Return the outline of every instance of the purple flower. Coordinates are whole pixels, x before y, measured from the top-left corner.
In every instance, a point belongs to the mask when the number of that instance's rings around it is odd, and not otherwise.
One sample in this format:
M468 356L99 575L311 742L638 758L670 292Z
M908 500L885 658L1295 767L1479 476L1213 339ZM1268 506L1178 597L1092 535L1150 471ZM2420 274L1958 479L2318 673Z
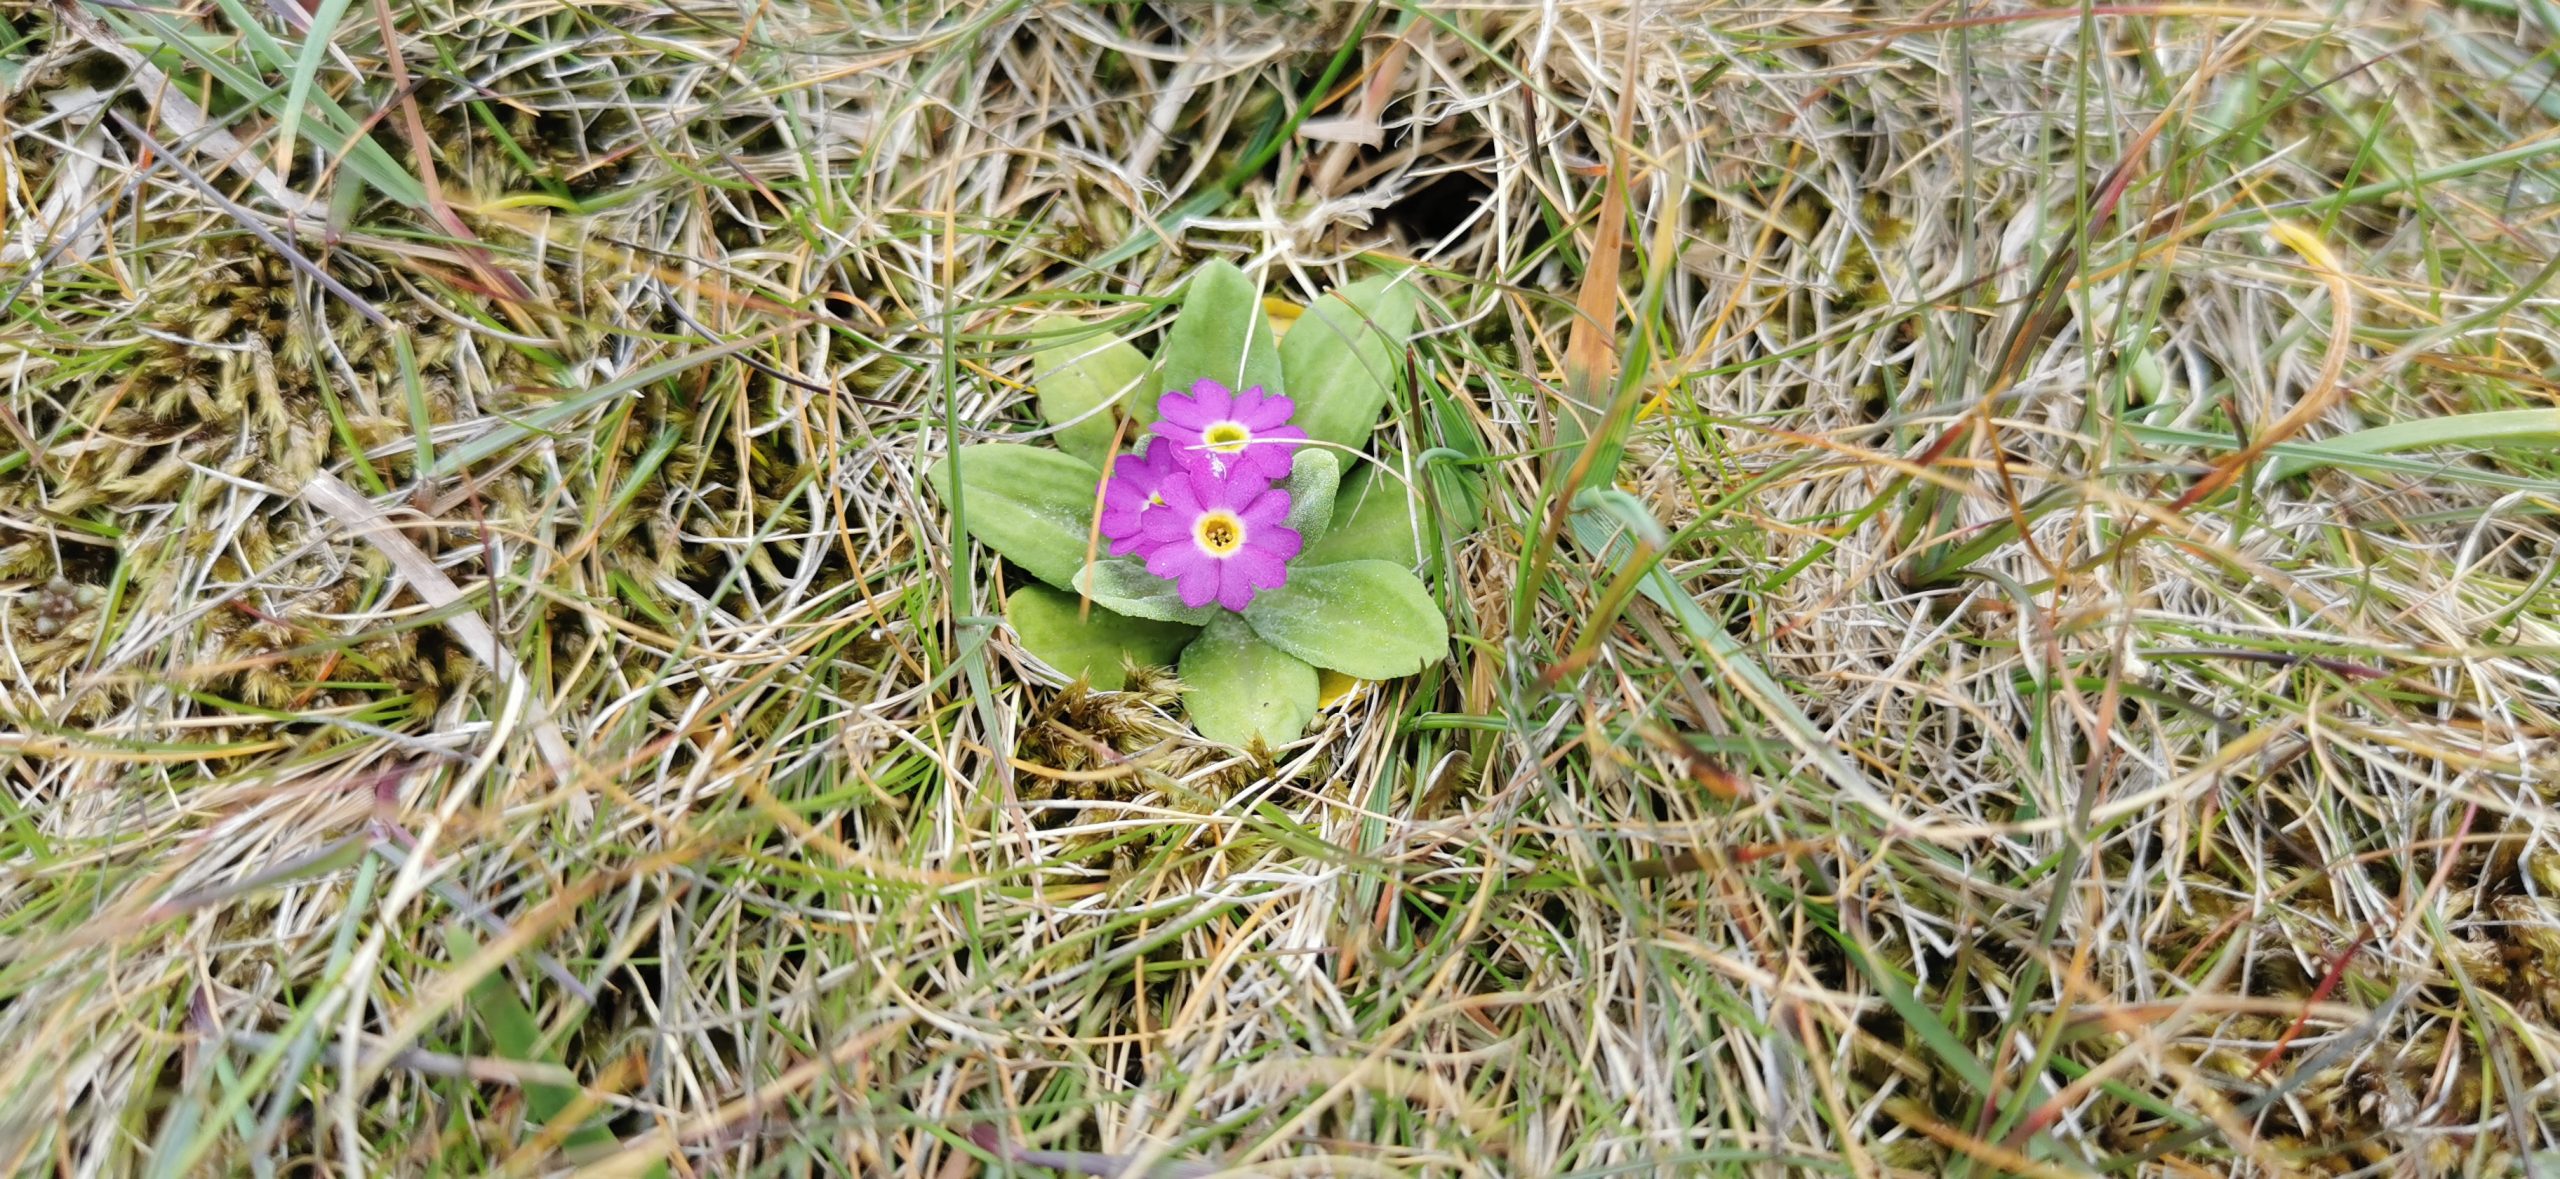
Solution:
M1124 557L1146 546L1142 531L1147 518L1163 510L1162 486L1169 480L1178 478L1184 467L1177 447L1166 439L1151 439L1142 453L1119 456L1105 482L1099 526L1103 535L1111 540L1110 554Z
M1190 394L1168 393L1161 398L1154 432L1178 446L1186 463L1204 465L1214 473L1269 481L1284 478L1290 473L1293 449L1308 437L1302 429L1288 423L1295 409L1292 399L1268 395L1257 385L1237 395L1213 379L1197 380Z
M1176 582L1180 598L1187 607L1199 607L1215 601L1229 610L1243 611L1259 589L1278 588L1287 581L1287 561L1298 554L1303 544L1300 534L1284 525L1292 501L1288 492L1269 485L1267 479L1221 477L1203 463L1161 484L1164 507L1147 515L1142 536L1153 547L1144 560L1148 572Z

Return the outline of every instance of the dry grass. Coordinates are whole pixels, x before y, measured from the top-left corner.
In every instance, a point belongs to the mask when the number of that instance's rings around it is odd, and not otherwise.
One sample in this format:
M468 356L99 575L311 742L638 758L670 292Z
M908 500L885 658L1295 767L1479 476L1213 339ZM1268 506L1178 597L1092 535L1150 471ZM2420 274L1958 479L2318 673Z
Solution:
M1992 8L1555 4L1256 10L1037 2L876 5L45 4L6 2L0 472L0 1167L26 1173L1299 1174L2391 1174L2560 1170L2560 594L2554 130L2549 6ZM1062 689L994 624L1001 571L954 540L917 476L953 439L1030 430L1019 330L1031 310L1083 313L1150 342L1181 274L1214 253L1296 299L1394 258L1431 268L1417 385L1382 447L1449 450L1488 477L1484 526L1441 554L1460 654L1447 668L1354 695L1268 764L1189 739L1161 679L1125 695ZM2357 430L2432 421L2436 444L2374 457Z

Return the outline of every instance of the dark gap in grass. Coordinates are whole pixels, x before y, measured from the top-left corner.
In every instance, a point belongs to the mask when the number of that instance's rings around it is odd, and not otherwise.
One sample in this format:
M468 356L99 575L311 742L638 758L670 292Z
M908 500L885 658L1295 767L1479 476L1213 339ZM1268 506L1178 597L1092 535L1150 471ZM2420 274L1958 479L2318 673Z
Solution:
M829 317L846 322L858 322L862 319L865 304L847 291L844 287L831 287L820 292L817 297L818 310Z
M73 543L58 545L57 575L74 586L103 587L111 583L117 566L124 557L119 547Z
M547 107L530 114L512 109L505 125L519 146L535 163L544 165L574 199L582 201L623 191L635 172L637 151L625 151L638 145L642 131L633 115L615 106L587 107L568 110Z
M61 87L76 87L107 93L117 93L125 87L131 76L129 68L121 61L103 52L85 50L74 52L65 59L26 79L19 91L19 102L11 107L11 114L34 114L47 110L40 100L49 90ZM26 60L42 60L42 54L54 47L50 39L39 39L33 43L42 47Z
M628 957L597 990L597 1002L562 1038L558 1048L561 1060L584 1072L581 1062L610 1061L615 1044L633 1029L647 1026L648 1009L639 999L645 988L656 987L646 993L664 996L669 966L661 959L661 926L653 920ZM634 1096L644 1095L651 1090L645 1081L634 1088Z
M739 156L761 156L789 150L791 142L783 133L775 119L769 116L729 116L719 120L720 135L718 139L703 146L715 152Z
M727 250L736 251L759 249L779 231L778 227L758 224L750 219L760 214L777 216L757 193L731 191L706 195L703 204L705 222L713 239ZM714 166L730 172L725 159Z
M2493 902L2504 897L2529 895L2537 890L2528 887L2523 849L2535 830L2531 823L2511 818L2506 822L2488 828L2485 837L2481 839L2475 886L2484 902Z
M1561 944L1572 945L1578 925L1578 918L1574 907L1559 893L1550 893L1541 897L1536 907L1537 915L1553 933L1554 938Z
M1896 365L1888 370L1893 379L1889 382L1882 379L1861 383L1856 388L1857 401L1854 421L1862 423L1881 421L1892 413L1893 402L1888 389L1907 384L1907 367ZM1880 378L1888 374L1878 373Z
M285 1179L321 1179L334 1173L315 1112L309 1102L297 1099L283 1118L277 1141L280 1160L276 1174Z
M1379 218L1386 227L1400 232L1415 249L1434 245L1459 229L1483 201L1493 196L1493 187L1473 170L1443 172L1395 200L1380 211ZM1534 255L1544 248L1548 234L1541 228L1533 230L1518 247L1524 255ZM1374 153L1362 152L1360 163L1367 163Z

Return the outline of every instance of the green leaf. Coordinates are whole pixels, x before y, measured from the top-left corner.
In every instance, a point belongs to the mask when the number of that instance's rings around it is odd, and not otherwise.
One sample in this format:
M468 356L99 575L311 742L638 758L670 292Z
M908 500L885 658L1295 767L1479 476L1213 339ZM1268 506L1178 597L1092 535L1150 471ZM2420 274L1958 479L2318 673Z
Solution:
M1331 525L1339 480L1339 463L1332 452L1317 447L1300 447L1294 458L1291 473L1277 485L1291 496L1286 525L1299 533L1304 543L1312 545L1321 539Z
M1420 579L1408 569L1387 561L1364 560L1316 567L1292 567L1286 586L1257 594L1243 617L1260 638L1309 664L1364 679L1390 679L1410 674L1447 657L1449 646L1445 618Z
M1205 625L1223 611L1217 606L1189 607L1182 604L1176 582L1147 572L1142 561L1133 557L1103 557L1080 571L1074 580L1074 588L1095 602L1120 613L1139 618L1192 625Z
M1157 389L1161 392L1188 392L1199 379L1214 379L1236 391L1258 386L1270 395L1284 395L1282 362L1254 283L1229 262L1211 261L1203 264L1189 280L1180 310L1161 351ZM1138 407L1139 421L1153 423L1157 407L1151 402Z
M563 1060L557 1047L545 1052L544 1036L535 1015L518 997L505 970L492 971L469 991L467 1006L485 1028L493 1050L483 1054L496 1060L557 1065ZM548 1130L577 1101L578 1089L554 1084L526 1083L524 1111L528 1127L536 1132ZM562 1153L569 1158L592 1161L618 1143L605 1118L593 1115L561 1138ZM481 949L470 935L448 927L445 939L456 963L470 960ZM649 1173L663 1175L663 1167Z
M1310 567L1379 559L1409 569L1420 565L1425 555L1416 531L1417 514L1421 507L1403 481L1378 464L1363 462L1342 481L1334 502L1335 515L1322 540L1309 545L1294 562L1294 567Z
M1303 551L1295 563L1307 566L1328 565L1359 560L1384 560L1410 569L1427 560L1434 542L1429 530L1416 531L1433 520L1429 502L1414 495L1410 486L1394 472L1377 463L1364 462L1344 478L1336 495L1334 518L1323 540ZM1443 534L1462 534L1473 531L1482 501L1477 478L1465 469L1436 463L1427 468L1438 506L1437 520Z
M1415 290L1409 277L1399 274L1380 276L1345 285L1317 300L1294 324L1280 347L1281 363L1297 406L1294 421L1316 440L1361 447L1375 431L1401 373L1403 351L1415 320Z
M1100 690L1119 690L1126 685L1125 665L1172 667L1180 650L1198 634L1196 626L1128 617L1096 605L1086 611L1077 596L1040 585L1023 585L1012 592L1007 599L1008 618L1025 649L1070 677L1081 677Z
M1221 614L1182 653L1179 674L1185 686L1183 700L1195 729L1213 741L1241 747L1276 748L1301 735L1317 712L1318 675L1314 668L1259 639L1242 620L1231 614Z
M1124 414L1146 399L1151 364L1144 354L1126 342L1069 318L1052 316L1037 321L1032 330L1041 347L1033 355L1030 377L1036 388L1038 408L1043 420L1058 428L1054 437L1061 451L1099 467L1110 455L1116 430L1115 412L1101 407L1117 404Z
M984 443L965 446L935 464L927 473L928 481L946 504L951 504L951 474L956 463L964 493L958 509L968 534L1042 581L1067 590L1084 563L1100 477L1097 469L1049 447L1004 443Z

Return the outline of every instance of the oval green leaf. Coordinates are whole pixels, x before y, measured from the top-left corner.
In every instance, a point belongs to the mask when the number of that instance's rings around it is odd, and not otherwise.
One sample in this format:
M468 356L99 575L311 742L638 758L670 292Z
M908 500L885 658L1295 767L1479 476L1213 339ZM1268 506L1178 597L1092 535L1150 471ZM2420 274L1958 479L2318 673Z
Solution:
M1068 318L1052 316L1037 321L1032 329L1038 348L1032 359L1030 377L1036 389L1038 409L1044 421L1057 428L1054 438L1061 451L1099 467L1109 457L1117 428L1115 404L1123 414L1148 397L1151 362L1141 351L1106 331Z
M1100 479L1099 470L1052 448L1008 443L984 443L965 446L939 461L927 472L927 480L947 506L952 503L952 472L957 469L963 494L957 508L968 534L1045 583L1068 590L1084 562Z
M1342 481L1335 499L1335 515L1323 539L1304 549L1294 564L1305 567L1330 565L1353 561L1380 560L1411 570L1425 559L1416 529L1418 505L1405 482L1375 463L1362 462Z
M1214 742L1246 748L1274 749L1300 736L1317 713L1318 675L1314 668L1259 639L1236 615L1222 613L1182 652L1179 669L1185 706L1195 729Z
M1291 496L1286 526L1299 533L1304 544L1312 545L1322 538L1331 525L1339 480L1339 462L1331 451L1315 447L1301 447L1294 456L1291 474L1277 485Z
M1007 597L1008 620L1026 650L1070 677L1081 677L1096 689L1118 690L1126 686L1126 666L1172 667L1183 647L1198 634L1198 628L1175 623L1127 617L1096 605L1085 611L1077 596L1041 585L1025 584Z
M1363 446L1374 432L1401 375L1403 351L1415 321L1415 290L1409 277L1399 274L1374 277L1340 287L1317 300L1293 325L1280 346L1281 365L1297 407L1294 421L1316 440L1354 447Z
M1231 263L1217 259L1203 264L1188 281L1180 310L1159 355L1158 392L1188 392L1198 380L1210 377L1236 391L1258 386L1273 395L1285 395L1281 354L1273 339L1255 284ZM1157 407L1151 401L1136 408L1139 421L1153 423Z
M1427 527L1432 518L1427 502L1414 495L1411 487L1394 472L1374 462L1362 462L1342 480L1336 495L1333 521L1322 540L1301 553L1295 564L1307 566L1328 565L1360 560L1381 560L1414 569L1427 560L1433 541ZM1479 496L1475 475L1444 463L1428 468L1441 508L1437 519L1443 534L1461 534L1473 530Z
M1287 585L1259 593L1242 615L1255 634L1275 647L1314 666L1365 679L1389 679L1411 674L1448 656L1447 623L1421 580L1406 568L1383 560L1362 560L1316 567L1292 567Z
M1205 625L1223 611L1217 606L1189 607L1182 604L1176 583L1148 572L1142 561L1134 557L1103 557L1080 571L1074 580L1074 588L1095 602L1121 613L1141 618L1192 625Z

